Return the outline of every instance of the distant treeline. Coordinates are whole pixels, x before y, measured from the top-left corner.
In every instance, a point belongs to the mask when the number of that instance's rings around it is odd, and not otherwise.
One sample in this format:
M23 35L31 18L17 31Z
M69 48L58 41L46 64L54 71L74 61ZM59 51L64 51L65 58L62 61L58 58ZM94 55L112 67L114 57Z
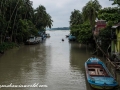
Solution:
M70 30L70 28L68 27L60 27L56 28L52 28L49 30Z

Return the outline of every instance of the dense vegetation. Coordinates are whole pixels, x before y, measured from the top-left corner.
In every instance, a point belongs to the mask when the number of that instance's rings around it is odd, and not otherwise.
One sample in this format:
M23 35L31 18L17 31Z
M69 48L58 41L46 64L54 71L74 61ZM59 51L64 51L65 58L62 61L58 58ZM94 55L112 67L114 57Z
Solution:
M72 35L76 36L77 37L77 41L83 44L88 44L89 42L93 42L91 40L92 36L90 24L87 22L84 23L79 25L74 25L71 27L71 31Z
M120 4L120 0L114 0L113 2L113 6L115 4L117 4L119 8Z
M46 8L45 7L41 5L35 9L32 6L32 2L29 0L1 0L0 3L0 46L7 46L5 42L12 42L17 43L24 42L30 35L34 35L37 36L39 31L44 31L46 27L47 27L51 28L53 20L52 22L52 20L50 15L46 12Z
M60 27L56 28L52 28L49 30L70 30L70 28L68 27Z
M89 43L93 41L92 39L91 41L92 37L92 31L95 25L95 20L97 17L97 13L101 8L101 6L97 0L91 1L93 0L90 0L83 8L81 13L79 10L75 10L72 12L71 13L70 20L71 34L75 35L77 37L77 41L81 43L85 44L89 42Z
M98 19L106 20L106 22L107 22L109 26L111 26L119 22L120 22L120 13L119 15L120 11L120 8L118 7L107 7L109 8L104 8L99 11L98 14Z
M118 5L118 7L114 7L102 8L104 9L100 8L103 7L99 4L98 0L90 0L83 8L81 13L79 10L75 10L71 12L70 20L70 24L71 34L75 35L76 37L78 42L85 44L91 43L95 42L93 37L95 36L92 34L95 26L95 21L96 19L101 20L106 20L107 24L107 27L101 30L98 37L96 37L97 41L100 42L101 42L100 45L102 49L106 52L108 47L111 43L111 27L119 22L120 22L120 4L119 0L117 0L113 1L113 5L116 4Z
M111 27L116 24L120 22L120 13L119 15L120 11L120 8L118 7L112 7L114 8L109 7L107 8L101 9L98 13L98 17L99 19L106 20L107 24L107 27L105 29L101 30L100 35L99 33L99 38L102 42L101 48L106 52L107 52L108 47L111 43Z

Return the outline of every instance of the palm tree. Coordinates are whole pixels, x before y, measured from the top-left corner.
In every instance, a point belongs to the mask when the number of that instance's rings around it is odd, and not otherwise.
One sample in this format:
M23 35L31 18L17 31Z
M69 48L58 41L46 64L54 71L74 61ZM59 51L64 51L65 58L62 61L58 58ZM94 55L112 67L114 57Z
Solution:
M24 7L25 15L25 19L30 19L30 21L32 17L34 12L32 6L32 2L29 0L24 0Z
M98 0L93 0L95 1L90 0L86 5L87 6L84 6L82 10L83 12L84 20L86 20L84 21L89 20L90 23L92 28L93 29L95 25L95 20L97 16L97 12L101 9L101 5L99 4Z
M50 15L48 14L46 14L46 18L45 25L46 23L45 27L47 27L51 28L53 20L52 20Z
M117 4L120 8L120 0L114 0L113 4L111 5Z
M0 43L4 42L3 41L3 37L6 32L5 31L6 25L7 23L5 15L6 15L7 8L9 0L7 1L5 0L1 0L0 5L0 29L1 27L0 32Z

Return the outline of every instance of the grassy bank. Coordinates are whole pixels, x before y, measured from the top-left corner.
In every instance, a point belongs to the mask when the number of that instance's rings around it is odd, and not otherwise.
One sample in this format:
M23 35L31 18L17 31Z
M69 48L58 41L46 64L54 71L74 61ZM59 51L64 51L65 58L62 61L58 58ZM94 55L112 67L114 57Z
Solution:
M5 42L1 44L0 45L0 53L5 53L3 52L9 49L13 49L11 48L19 46L15 43L11 42Z

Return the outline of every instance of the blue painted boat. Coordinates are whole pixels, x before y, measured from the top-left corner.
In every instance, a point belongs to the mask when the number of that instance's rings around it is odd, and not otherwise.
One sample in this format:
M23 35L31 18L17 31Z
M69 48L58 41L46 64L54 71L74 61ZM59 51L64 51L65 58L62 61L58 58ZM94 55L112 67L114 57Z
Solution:
M113 89L118 87L118 84L115 79L111 74L103 62L99 59L95 57L92 57L88 59L85 63L85 67L87 80L88 82L93 88L98 89L104 89L102 90L109 89Z

